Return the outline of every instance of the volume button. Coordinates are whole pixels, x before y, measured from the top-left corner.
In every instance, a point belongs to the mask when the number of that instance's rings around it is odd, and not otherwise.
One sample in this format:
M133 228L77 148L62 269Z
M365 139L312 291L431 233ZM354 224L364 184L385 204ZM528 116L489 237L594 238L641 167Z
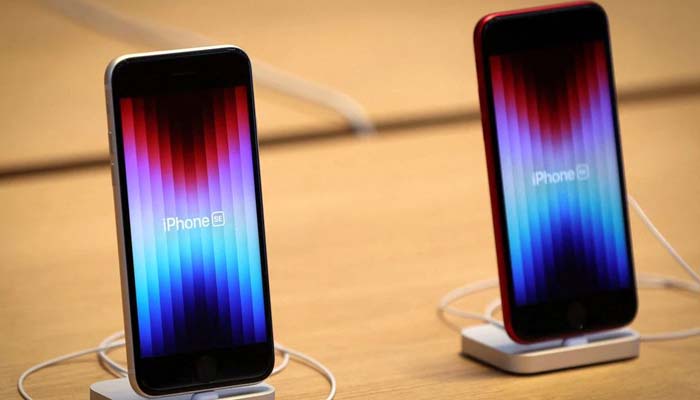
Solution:
M108 131L108 143L109 147L110 163L112 165L114 165L114 156L113 139L113 135L111 131L112 130Z
M114 165L114 158L113 139L113 135L111 130L108 130L108 139L109 151L110 167L111 183L113 188L116 188L115 176Z

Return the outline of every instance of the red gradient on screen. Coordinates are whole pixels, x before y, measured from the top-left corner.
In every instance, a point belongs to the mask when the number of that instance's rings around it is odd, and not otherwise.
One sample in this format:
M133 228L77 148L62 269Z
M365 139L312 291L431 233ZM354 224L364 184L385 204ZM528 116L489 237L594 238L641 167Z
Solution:
M598 40L519 51L489 56L494 107L510 255L516 303L522 305L586 296L597 291L625 288L630 285L629 267L614 119L605 42ZM562 171L573 174L562 184L540 186L534 183L535 174L555 174Z
M139 332L142 353L145 357L188 352L215 347L228 348L233 345L262 342L267 338L259 242L253 156L253 137L250 128L247 86L210 89L120 99L127 192L129 199L129 218L131 226ZM170 232L165 226L167 218L209 218L215 214L224 216L222 226L208 225L202 229Z

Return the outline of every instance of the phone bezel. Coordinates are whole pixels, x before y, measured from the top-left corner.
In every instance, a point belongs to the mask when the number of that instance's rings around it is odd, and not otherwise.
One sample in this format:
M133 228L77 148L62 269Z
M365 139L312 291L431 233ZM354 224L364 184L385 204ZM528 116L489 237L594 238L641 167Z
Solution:
M115 190L115 204L117 219L122 277L122 287L130 381L141 394L148 396L158 396L179 393L188 393L216 388L243 385L262 381L270 374L274 366L274 350L261 183L251 65L249 58L242 50L234 46L216 46L204 48L132 55L119 58L111 63L108 67L105 79L110 127L110 146L112 161L112 177ZM259 239L260 255L267 330L266 342L227 349L213 349L209 351L160 357L141 357L138 329L126 176L122 138L119 99L123 97L196 89L239 86L244 85L248 90L248 104ZM196 379L196 362L206 360L228 367L225 376L206 382ZM231 360L235 360L237 365L233 366Z
M620 140L616 98L607 18L605 12L599 5L589 2L577 2L488 15L479 22L475 30L475 48L486 153L488 167L492 210L505 326L510 337L519 342L525 343L572 336L624 326L632 321L637 311L637 302L628 214L626 203L626 189ZM630 264L630 288L615 291L600 292L586 298L526 306L518 306L515 302L503 194L490 73L489 57L494 54L556 45L569 42L596 39L604 41L606 47L608 70L616 145L627 253ZM573 308L583 311L585 321L574 324L569 315Z

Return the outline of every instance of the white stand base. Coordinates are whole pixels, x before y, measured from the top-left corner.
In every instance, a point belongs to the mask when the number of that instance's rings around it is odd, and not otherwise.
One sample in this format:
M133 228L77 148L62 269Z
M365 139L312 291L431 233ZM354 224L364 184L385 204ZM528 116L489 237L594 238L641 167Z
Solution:
M170 400L209 400L220 399L243 400L274 400L275 396L275 391L274 387L263 382L255 385L246 386L222 389L214 391L206 391L194 394L186 394L160 397L157 399ZM102 381L92 384L90 388L90 400L143 400L147 399L134 392L127 378Z
M532 344L523 345L512 341L503 329L489 324L465 328L462 331L462 353L466 356L470 357L505 371L518 374L531 374L634 358L639 355L640 335L635 331L629 328L602 332L580 337L563 340L554 340Z

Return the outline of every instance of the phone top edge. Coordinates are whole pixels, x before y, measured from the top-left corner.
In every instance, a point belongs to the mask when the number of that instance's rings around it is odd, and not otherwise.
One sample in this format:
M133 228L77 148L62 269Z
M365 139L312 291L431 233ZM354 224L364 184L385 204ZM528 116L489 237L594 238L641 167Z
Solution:
M216 45L187 48L168 50L163 50L147 52L125 54L111 60L106 67L104 78L104 83L106 87L111 87L112 80L115 69L123 62L136 59L154 57L172 55L180 55L186 53L194 53L213 50L225 50L225 49L237 51L247 56L244 50L237 46L228 44Z
M607 14L602 6L595 1L583 0L581 1L573 1L540 6L528 7L518 9L493 12L485 15L479 19L475 25L473 32L473 44L478 63L483 62L483 55L484 35L486 30L490 23L505 17L525 17L544 12L589 7L597 9L602 15L604 19L607 30L609 24Z
M597 2L584 0L582 1L575 1L559 3L547 5L537 6L511 10L493 12L485 15L478 21L476 27L483 29L486 24L491 21L498 18L512 16L523 16L531 14L549 11L554 11L564 9L591 6L600 9L604 14L604 9Z

